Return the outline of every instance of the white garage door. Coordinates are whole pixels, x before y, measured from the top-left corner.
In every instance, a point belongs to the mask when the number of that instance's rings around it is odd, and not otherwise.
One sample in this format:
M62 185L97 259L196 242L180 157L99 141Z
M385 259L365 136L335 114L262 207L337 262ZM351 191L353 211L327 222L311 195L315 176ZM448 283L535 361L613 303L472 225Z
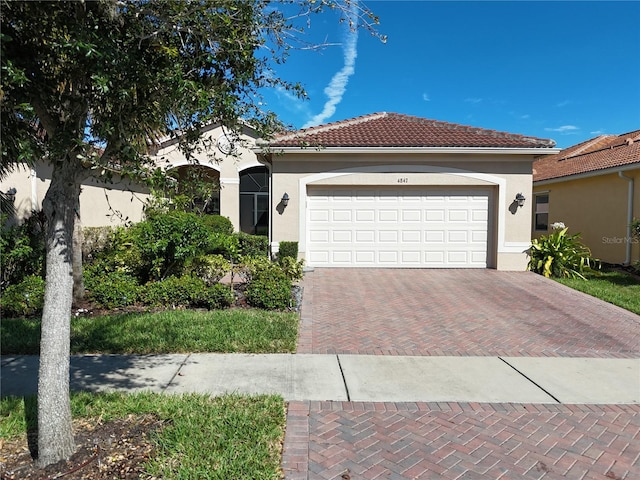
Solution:
M419 189L309 188L308 192L307 213L307 265L318 267L338 267L343 266L368 267L487 268L487 246L489 190L449 189L426 188Z

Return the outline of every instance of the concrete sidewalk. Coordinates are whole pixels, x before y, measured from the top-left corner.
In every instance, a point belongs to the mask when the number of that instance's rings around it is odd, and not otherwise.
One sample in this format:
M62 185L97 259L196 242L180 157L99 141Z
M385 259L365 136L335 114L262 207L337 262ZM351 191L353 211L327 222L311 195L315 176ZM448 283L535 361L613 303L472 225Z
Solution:
M267 393L281 394L287 401L419 402L578 404L640 404L640 359L503 357L445 357L287 354L172 354L138 356L116 355L81 355L71 357L71 389L76 390L107 391L150 391L170 393L198 392L216 395L231 392L254 394ZM38 356L2 356L0 392L2 396L36 393Z

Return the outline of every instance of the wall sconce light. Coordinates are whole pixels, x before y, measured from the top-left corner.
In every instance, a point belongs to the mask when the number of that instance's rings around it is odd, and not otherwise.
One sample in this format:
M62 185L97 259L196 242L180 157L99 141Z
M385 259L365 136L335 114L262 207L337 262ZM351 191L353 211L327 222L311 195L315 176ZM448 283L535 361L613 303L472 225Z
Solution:
M282 205L286 207L288 205L289 201L289 195L285 192L282 197L281 200Z
M14 202L15 201L15 197L17 192L16 188L13 187L11 188L5 192L5 194L7 198L10 202Z
M524 205L526 198L522 193L518 193L515 198L516 201L519 207L525 206Z

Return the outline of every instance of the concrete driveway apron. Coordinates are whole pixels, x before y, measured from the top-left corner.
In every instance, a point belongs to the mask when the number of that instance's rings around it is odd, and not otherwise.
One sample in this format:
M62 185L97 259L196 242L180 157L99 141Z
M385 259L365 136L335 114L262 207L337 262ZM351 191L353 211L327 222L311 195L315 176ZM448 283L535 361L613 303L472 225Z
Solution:
M550 479L640 478L640 403L640 371L637 367L640 341L640 317L528 272L505 272L478 270L319 269L305 276L298 353L336 354L345 376L356 375L355 391L365 382L356 376L368 368L380 372L381 401L294 401L289 403L283 461L286 479L517 479L521 478ZM462 366L476 357L491 357L520 373L524 379L552 397L541 402L538 397L516 403L448 401L433 395L434 389L424 386L424 401L397 401L392 387L394 366L383 362L382 356L407 356L406 361L398 357L397 368L420 361L419 357L433 357L433 364L458 356ZM630 398L622 399L612 393L619 379L625 377ZM586 397L583 382L595 387ZM628 369L624 377L611 370ZM582 392L572 396L574 387Z

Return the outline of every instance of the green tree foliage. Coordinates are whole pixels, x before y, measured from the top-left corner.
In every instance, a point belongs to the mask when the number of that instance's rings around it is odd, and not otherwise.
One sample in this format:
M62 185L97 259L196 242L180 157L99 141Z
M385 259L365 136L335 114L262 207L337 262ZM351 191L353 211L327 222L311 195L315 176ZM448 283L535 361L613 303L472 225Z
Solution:
M351 26L369 28L377 20L354 1L314 0L289 0L275 5L267 0L176 0L154 1L122 0L31 2L0 0L2 84L0 94L0 115L3 141L0 174L24 160L43 159L52 165L51 181L43 202L46 219L46 282L42 326L38 397L38 464L44 466L70 456L74 452L69 395L69 358L70 318L73 288L72 239L82 180L92 175L108 181L111 172L133 175L143 172L150 151L161 137L173 136L188 159L202 144L199 133L205 124L220 123L235 137L245 121L265 139L279 126L274 113L263 110L260 89L278 86L298 95L305 95L301 87L281 80L272 68L286 59L287 50L295 46L297 35L309 15L330 7L341 12ZM290 16L278 8L286 4Z

